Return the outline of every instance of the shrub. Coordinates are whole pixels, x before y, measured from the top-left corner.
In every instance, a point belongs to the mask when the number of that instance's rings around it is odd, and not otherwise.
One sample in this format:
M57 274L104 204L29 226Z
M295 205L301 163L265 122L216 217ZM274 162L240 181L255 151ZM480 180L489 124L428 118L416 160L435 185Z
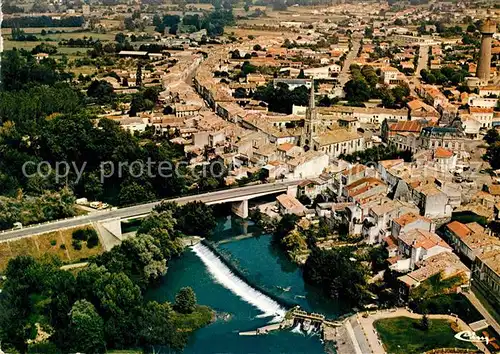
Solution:
M76 250L81 250L82 248L82 242L79 240L73 240L72 243L73 248Z
M80 230L75 230L72 235L73 240L86 241L87 241L92 238L97 238L97 232L93 229L78 229ZM92 241L95 242L95 241L96 240Z
M73 232L72 235L73 240L86 241L87 241L88 237L87 233L87 229L78 229Z
M93 230L92 230L93 232L89 237L87 241L87 246L89 249L92 248L96 247L99 243L99 239L97 233Z
M57 241L55 240L51 240L50 242L51 246L55 246L57 243Z
M61 244L60 247L60 249L65 250L66 250L66 245L65 244Z

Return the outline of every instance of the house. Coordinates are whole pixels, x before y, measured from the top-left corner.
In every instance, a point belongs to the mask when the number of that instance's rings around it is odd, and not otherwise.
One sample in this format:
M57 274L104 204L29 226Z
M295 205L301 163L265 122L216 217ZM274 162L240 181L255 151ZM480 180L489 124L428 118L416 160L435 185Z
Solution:
M500 308L500 250L496 249L494 250L482 252L476 255L472 268L473 279L472 286L480 291L483 295L493 306L493 308Z
M425 183L413 188L412 193L412 197L416 205L420 208L421 214L429 218L442 218L451 217L452 209L447 194L437 188L435 184L431 183Z
M480 123L482 128L489 129L492 127L493 118L494 114L494 108L490 107L482 108L484 107L469 107L469 113L472 118Z
M434 150L433 155L434 159L436 162L440 171L453 171L456 169L457 159L457 155L455 154L450 150L440 147L439 147Z
M399 271L410 270L414 269L417 263L429 257L445 252L452 252L452 248L443 240L438 235L433 232L420 229L414 229L408 232L400 234L397 239L398 243L398 255L400 259L392 268Z
M418 229L429 231L434 231L435 227L431 220L427 218L417 214L416 212L408 212L392 220L391 233L392 236L397 239L400 234L410 232L411 230Z
M403 159L394 159L392 160L387 160L379 161L377 165L378 173L380 174L380 178L385 182L391 187L393 187L397 184L398 180L398 178L389 172L392 168L403 167L405 163Z
M452 288L444 289L447 292L456 292L458 288L463 285L468 285L471 278L470 270L464 265L456 255L451 252L445 252L427 258L417 263L415 270L398 278L401 284L400 290L400 299L408 299L414 289L419 287L423 283L434 277L438 277L442 280L454 278L457 280L452 283Z
M278 204L279 210L282 215L290 214L294 214L298 216L302 216L305 214L306 210L305 206L298 200L294 197L287 194L283 194L276 197Z
M385 85L396 85L402 82L399 75L400 73L398 69L393 67L383 67L379 70L381 70L381 79Z
M475 222L466 224L456 221L452 221L445 226L444 232L450 244L458 254L462 255L468 259L472 263L475 259L477 254L488 252L492 250L500 250L500 240L496 237L488 235L483 227Z
M49 54L45 53L38 53L35 55L35 59L39 62L42 60L49 58Z
M387 186L384 182L379 179L371 177L367 177L361 179L346 186L343 191L343 197L350 201L355 201L366 200L374 197L378 195L382 196L387 193Z
M465 136L469 139L479 139L481 138L479 134L482 127L482 124L476 120L472 118L472 116L468 114L460 114L460 118Z
M327 168L329 161L328 156L322 152L310 150L288 161L288 163L291 172L290 177L293 178L300 178L298 179L307 178L317 177Z
M297 187L297 196L299 197L304 196L308 197L312 201L314 201L318 195L322 194L328 187L328 181L320 178L315 178L313 179L308 179L301 182Z
M363 221L363 226L361 232L367 244L377 244L382 242L386 237L391 236L391 228L392 220L404 214L411 212L418 213L418 208L409 203L398 200L393 200L382 198L377 205L370 206L368 214Z
M418 99L415 99L407 103L407 105L410 110L410 120L419 120L423 119L429 121L436 122L440 117L439 112L433 107Z
M176 104L174 109L176 118L177 117L187 117L194 116L198 115L202 107L198 106L190 105Z
M387 142L389 142L391 137L392 137L399 133L412 133L418 136L425 125L419 121L402 121L396 122L387 120L382 123L381 132L383 139Z

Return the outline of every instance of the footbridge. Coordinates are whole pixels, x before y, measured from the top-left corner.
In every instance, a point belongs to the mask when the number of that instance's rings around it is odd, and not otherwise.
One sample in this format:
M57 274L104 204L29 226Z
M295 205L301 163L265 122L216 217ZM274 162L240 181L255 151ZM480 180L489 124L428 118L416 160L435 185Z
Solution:
M288 193L295 196L297 185L303 180L294 180L292 181L286 181L233 188L212 192L170 199L162 200L118 209L92 212L86 215L31 226L16 230L9 230L0 232L0 242L23 237L28 237L33 235L56 231L60 229L70 228L99 223L103 225L117 237L121 238L121 231L118 231L121 220L137 218L147 215L159 204L163 201L171 201L180 204L184 204L195 201L200 201L210 205L226 203L231 203L233 212L237 215L244 218L248 217L248 201L255 198L272 194L283 193Z

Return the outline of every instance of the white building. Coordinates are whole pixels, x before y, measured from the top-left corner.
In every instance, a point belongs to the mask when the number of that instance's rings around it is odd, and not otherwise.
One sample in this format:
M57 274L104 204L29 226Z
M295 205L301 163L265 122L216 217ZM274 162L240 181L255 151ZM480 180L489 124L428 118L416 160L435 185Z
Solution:
M329 161L328 157L324 152L310 150L305 153L288 161L291 173L289 177L297 179L310 178L317 177L327 168Z
M400 271L407 270L411 270L415 268L415 264L425 259L444 252L452 252L452 248L436 234L432 232L420 229L416 229L408 232L400 234L398 238L398 254L401 259L395 264L394 268Z

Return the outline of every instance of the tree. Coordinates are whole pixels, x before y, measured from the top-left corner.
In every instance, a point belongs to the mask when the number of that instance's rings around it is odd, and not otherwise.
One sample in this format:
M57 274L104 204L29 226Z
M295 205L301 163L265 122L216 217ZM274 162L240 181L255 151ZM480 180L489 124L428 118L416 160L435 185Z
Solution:
M93 304L84 299L76 301L71 310L70 315L70 327L68 333L71 337L72 352L78 352L95 353L104 352L105 343L104 336L104 322L97 312Z
M191 287L184 287L179 290L180 291L176 294L175 299L174 309L178 312L185 314L193 313L196 308L196 295Z
M327 250L314 249L306 261L304 268L304 276L305 280L320 287L330 298L341 298L355 305L363 303L367 298L367 294L366 269L362 266L358 260L354 259L349 247L341 247L343 248Z
M173 312L169 303L160 304L156 302L150 301L142 308L138 317L138 323L140 342L151 345L174 343L177 332L173 320Z
M93 98L100 103L109 103L115 100L116 95L114 92L113 86L105 80L93 80L87 91L87 95Z
M289 232L295 228L295 226L299 219L299 217L294 214L287 214L283 216L279 222L273 235L277 241L281 242L281 241Z
M303 69L300 69L300 71L297 77L297 79L305 79L305 74Z
M490 145L494 144L495 143L500 142L500 135L497 129L489 129L487 132L487 133L484 138L485 141Z
M474 33L477 29L475 25L473 24L469 24L466 30L469 33Z
M489 161L490 164L493 169L499 169L500 167L500 142L495 142L487 148L487 151L484 157L485 159Z
M119 195L119 201L121 205L131 205L146 201L154 200L156 196L149 185L142 185L134 181L122 185Z
M424 314L420 321L420 328L425 331L429 330L430 324L429 319L427 315L428 314Z
M204 237L209 236L217 223L213 213L213 208L202 202L195 201L186 204L177 210L174 214L174 216L177 220L177 225L182 232L187 235L194 235ZM196 222L192 221L196 220Z
M115 41L118 43L122 44L126 42L126 37L127 39L126 35L120 32L115 35Z
M142 63L138 62L137 66L136 77L136 86L138 87L142 87Z
M370 87L369 86L364 78L354 78L349 81L345 84L344 90L348 99L350 103L359 104L365 102L369 100L371 95Z

